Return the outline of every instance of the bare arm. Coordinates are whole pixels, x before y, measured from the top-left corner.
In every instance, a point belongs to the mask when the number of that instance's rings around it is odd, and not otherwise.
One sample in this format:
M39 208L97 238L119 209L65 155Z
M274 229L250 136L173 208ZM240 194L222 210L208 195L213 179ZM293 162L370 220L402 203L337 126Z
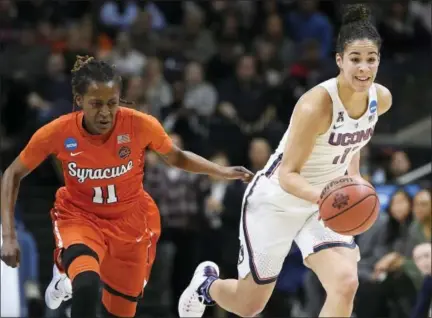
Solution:
M254 174L243 167L226 167L218 165L192 152L183 150L174 145L172 148L166 155L159 154L164 160L166 162L171 165L180 169L194 173L201 174L211 175L229 179L242 179L245 181L250 181Z
M330 98L326 91L320 87L316 87L304 95L299 101L295 107L290 125L290 129L279 172L279 178L280 186L287 192L297 197L316 204L319 200L321 191L313 186L303 177L300 174L301 169L313 150L314 145L317 137L328 129L331 121L331 105Z
M25 177L30 171L23 165L19 158L16 158L10 166L6 170L4 174L2 179L1 194L1 210L2 230L2 234L3 240L10 239L16 239L14 216L15 206L18 194L21 179Z
M358 151L352 158L347 170L349 175L352 176L361 176L360 171L360 151Z
M380 116L384 114L391 108L392 104L392 95L390 91L385 87L379 84L376 84L377 89L378 105L378 115L380 115Z

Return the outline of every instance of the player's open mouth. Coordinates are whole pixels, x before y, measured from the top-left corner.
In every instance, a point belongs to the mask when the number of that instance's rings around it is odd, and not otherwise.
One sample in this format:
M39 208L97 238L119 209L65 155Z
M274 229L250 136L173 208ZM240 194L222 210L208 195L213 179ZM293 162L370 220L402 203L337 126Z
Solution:
M109 127L111 123L108 121L99 121L99 125L104 128L105 128Z
M356 79L363 82L366 82L370 80L370 77L366 77L362 76L364 77L359 77L355 76Z

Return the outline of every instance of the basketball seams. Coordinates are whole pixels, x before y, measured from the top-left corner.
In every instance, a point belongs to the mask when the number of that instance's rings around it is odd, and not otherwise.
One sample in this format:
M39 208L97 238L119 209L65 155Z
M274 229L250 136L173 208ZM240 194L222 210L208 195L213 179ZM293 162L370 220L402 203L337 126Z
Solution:
M336 188L334 189L329 193L321 200L321 204L335 191L346 188L352 186L363 186L367 187L371 189L375 192L376 190L375 188L366 184L362 183L353 183L351 184L345 185L339 188Z
M378 200L375 200L375 204L372 210L366 219L358 226L352 229L348 230L339 230L336 232L340 233L344 233L351 232L363 226L374 214L376 206L378 202Z
M373 194L369 194L349 207L342 211L326 219L321 219L324 221L328 221L335 218L336 217L342 214L356 206L365 200L369 197L372 196L376 197L376 201L379 199L375 193Z

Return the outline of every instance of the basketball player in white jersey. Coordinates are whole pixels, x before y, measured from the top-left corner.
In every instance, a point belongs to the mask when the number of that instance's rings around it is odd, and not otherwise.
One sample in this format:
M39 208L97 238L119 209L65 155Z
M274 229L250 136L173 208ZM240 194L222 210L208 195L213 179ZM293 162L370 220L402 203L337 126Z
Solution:
M263 310L271 295L285 258L294 240L302 252L305 265L315 272L326 291L327 297L319 317L351 317L354 297L358 286L357 263L360 258L359 250L352 236L340 235L325 227L318 217L318 205L322 189L332 180L345 174L360 175L359 168L360 149L370 141L378 116L389 110L391 103L391 94L385 87L374 83L379 64L381 39L377 31L370 21L368 9L361 5L353 5L347 10L338 38L336 60L341 74L313 88L302 96L295 107L288 130L283 137L278 148L262 171L258 172L246 191L243 201L242 215L240 227L240 254L238 262L239 279L220 279L218 266L211 262L204 262L198 266L190 284L181 296L178 307L180 317L202 317L206 305L216 304L228 311L244 317L255 316Z

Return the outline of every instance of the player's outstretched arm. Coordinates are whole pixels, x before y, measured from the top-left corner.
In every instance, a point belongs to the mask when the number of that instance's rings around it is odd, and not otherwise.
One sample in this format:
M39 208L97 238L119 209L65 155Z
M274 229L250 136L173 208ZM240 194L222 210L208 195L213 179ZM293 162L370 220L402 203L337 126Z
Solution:
M191 172L216 176L227 179L240 179L248 183L252 179L254 174L245 168L243 167L226 167L218 165L192 152L183 150L174 145L169 152L161 156L167 163L178 168Z
M136 126L141 137L144 142L142 145L154 151L163 158L165 162L172 166L194 173L212 175L227 179L240 179L248 183L253 177L253 173L243 167L226 167L218 165L192 152L183 150L173 144L173 142L157 119L148 115L140 113L136 113L137 124Z
M1 192L1 214L2 236L3 242L1 252L1 259L9 266L14 267L18 266L20 259L20 253L16 234L14 218L15 207L21 180L42 162L49 154L53 152L54 144L51 137L53 136L53 124L48 124L37 131L32 137L30 141L21 153L6 170L2 177Z
M300 174L301 169L311 153L318 135L327 131L331 120L331 103L330 98L323 88L316 87L301 97L294 109L290 125L290 128L279 172L279 178L280 186L287 192L297 197L313 203L318 203L320 197L321 191L313 186L303 177Z

